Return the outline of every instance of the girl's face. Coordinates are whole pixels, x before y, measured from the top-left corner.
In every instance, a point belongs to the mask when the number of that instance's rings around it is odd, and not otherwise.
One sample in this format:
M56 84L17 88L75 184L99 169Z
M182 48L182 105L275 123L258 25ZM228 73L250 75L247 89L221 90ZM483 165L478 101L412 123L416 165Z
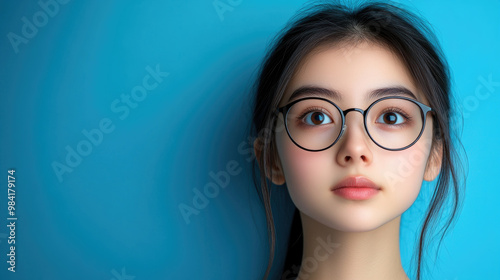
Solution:
M310 218L333 229L356 232L372 230L390 221L399 216L412 205L419 193L423 179L434 180L440 167L440 160L430 160L432 137L432 114L427 114L427 122L421 138L410 148L400 151L388 151L377 146L369 137L365 131L362 114L358 112L350 112L346 117L346 129L341 139L330 148L319 152L312 152L301 149L292 142L284 128L282 115L278 120L275 139L279 157L279 168L283 176L273 178L273 182L279 184L286 182L291 198L298 209ZM281 107L296 99L289 100L293 92L300 87L309 86L324 88L339 93L339 98L328 98L342 109L355 108L365 109L380 96L371 99L369 93L377 89L391 87L404 87L410 90L420 102L429 105L416 87L408 71L396 55L381 45L370 43L361 43L355 46L320 47L306 56L294 74L279 105ZM331 190L346 178L369 179L378 189L375 195L367 199L360 199L347 198Z

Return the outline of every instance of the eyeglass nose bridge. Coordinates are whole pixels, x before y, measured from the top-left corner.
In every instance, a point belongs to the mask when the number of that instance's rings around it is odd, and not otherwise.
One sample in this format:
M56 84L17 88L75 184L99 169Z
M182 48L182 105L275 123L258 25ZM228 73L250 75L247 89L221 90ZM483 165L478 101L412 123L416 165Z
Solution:
M361 109L357 108L349 108L349 109L342 111L342 112L345 118L347 114L348 113L352 111L356 111L362 114L364 118L365 112L365 111Z
M346 124L346 118L348 113L353 111L361 113L363 117L363 123L365 120L365 110L363 110L359 108L348 108L350 109L343 110L342 113L343 125L338 139L339 141L342 137L347 127ZM365 128L366 130L366 127Z

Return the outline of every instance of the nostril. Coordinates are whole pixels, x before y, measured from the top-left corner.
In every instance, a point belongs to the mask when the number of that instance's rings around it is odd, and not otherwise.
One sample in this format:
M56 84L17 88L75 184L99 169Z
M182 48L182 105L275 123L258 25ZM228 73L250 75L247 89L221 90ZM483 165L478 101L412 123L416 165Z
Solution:
M350 156L346 156L345 158L345 162L347 162L352 158Z
M361 158L363 161L366 161L366 159L365 155L362 155Z

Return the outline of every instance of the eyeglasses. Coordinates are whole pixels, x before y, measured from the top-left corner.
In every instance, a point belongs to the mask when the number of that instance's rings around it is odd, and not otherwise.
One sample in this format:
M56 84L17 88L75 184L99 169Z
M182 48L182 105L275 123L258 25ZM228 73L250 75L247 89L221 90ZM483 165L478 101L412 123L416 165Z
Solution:
M425 126L427 112L433 112L431 108L413 99L400 96L388 96L375 101L365 110L354 108L342 110L330 100L318 97L308 97L296 100L275 110L276 116L283 115L287 133L294 144L305 150L314 152L326 150L335 144L342 136L346 128L345 122L346 116L349 112L355 111L363 114L365 130L372 141L380 147L387 150L396 151L407 149L417 142L421 136Z

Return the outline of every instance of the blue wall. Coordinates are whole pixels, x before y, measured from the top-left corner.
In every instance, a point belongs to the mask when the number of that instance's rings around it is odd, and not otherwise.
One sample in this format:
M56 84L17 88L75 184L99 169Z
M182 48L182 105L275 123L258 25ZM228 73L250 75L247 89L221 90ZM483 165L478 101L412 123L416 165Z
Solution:
M275 34L305 2L301 1L190 1L39 1L1 1L0 9L0 84L2 100L1 119L0 171L2 175L0 207L0 279L226 279L259 279L267 265L267 237L264 212L252 185L249 159L252 155L246 133L250 123L251 84L267 46ZM500 185L497 181L499 152L498 108L500 101L500 1L429 1L401 1L431 22L441 42L453 72L453 88L465 120L462 140L469 158L468 187L463 211L454 229L444 243L438 259L428 267L434 279L500 279L500 244L498 232ZM9 237L7 203L7 170L15 167L16 273L8 272ZM278 254L283 254L286 230L294 207L282 188L275 188L275 196L285 198L274 202L279 238ZM403 228L402 247L404 266L409 266L414 235L410 226ZM187 217L179 211L200 203L198 212ZM196 194L206 187L215 191L205 201ZM407 215L419 215L423 206L417 201ZM213 3L227 10L218 12Z

